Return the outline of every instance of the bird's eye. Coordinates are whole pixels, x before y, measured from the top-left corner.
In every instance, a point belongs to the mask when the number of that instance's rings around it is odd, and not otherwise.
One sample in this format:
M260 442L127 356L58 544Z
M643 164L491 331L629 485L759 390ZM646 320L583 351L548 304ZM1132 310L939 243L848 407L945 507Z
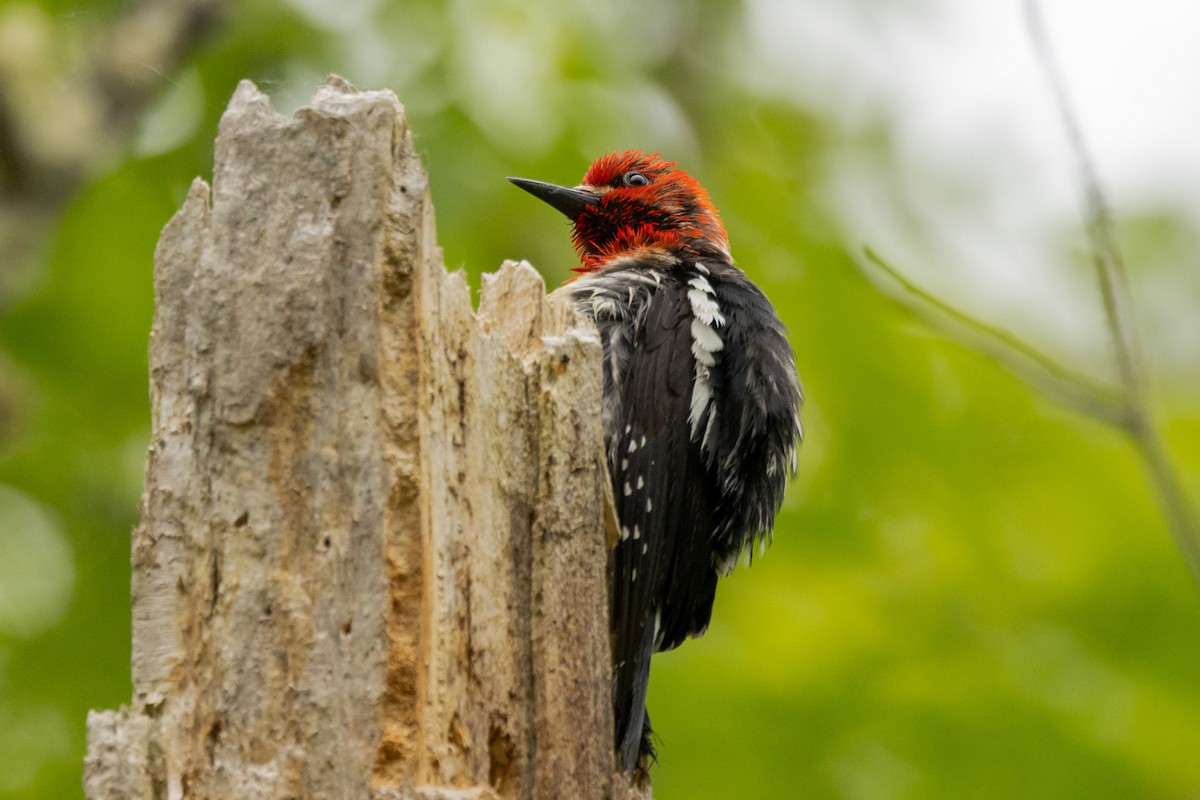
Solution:
M631 187L640 187L648 185L651 181L644 175L635 171L631 171L624 174L621 180L623 185Z

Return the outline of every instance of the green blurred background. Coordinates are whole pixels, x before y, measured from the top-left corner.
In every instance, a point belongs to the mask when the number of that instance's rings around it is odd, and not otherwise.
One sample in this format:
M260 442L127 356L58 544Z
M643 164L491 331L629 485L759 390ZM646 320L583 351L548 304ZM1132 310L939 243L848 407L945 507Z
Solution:
M978 173L920 174L944 154L904 133L905 103L874 104L854 91L856 75L816 56L842 50L881 71L906 69L881 46L891 30L930 21L935 4L914 2L794 3L817 21L841 14L835 36L820 25L770 31L816 57L796 81L759 38L782 2L646 2L279 0L122 3L51 0L0 5L0 631L0 797L79 797L85 713L129 702L129 532L136 520L148 426L146 339L152 315L151 259L157 236L197 175L209 177L216 123L239 78L252 78L287 113L306 101L325 73L338 72L364 88L392 87L404 102L429 172L447 265L477 277L507 257L529 258L555 286L574 261L564 223L502 180L509 174L573 183L597 154L633 146L665 152L699 177L722 210L739 263L772 296L790 330L806 392L806 445L769 554L723 583L709 635L657 660L649 702L662 745L654 782L658 798L1200 798L1200 603L1134 450L1119 432L1056 406L969 348L942 337L875 290L856 265L865 238L972 312L1019 331L1082 372L1110 374L1107 336L1075 214L1053 211L1025 221L1017 262L1037 267L1025 295L962 253L990 255L1016 228L987 225L1022 193L1011 185L1054 166L1070 191L1069 153L1011 170L975 130ZM1121 202L1119 227L1145 335L1157 420L1193 505L1200 487L1200 245L1193 205ZM878 222L881 207L900 222Z

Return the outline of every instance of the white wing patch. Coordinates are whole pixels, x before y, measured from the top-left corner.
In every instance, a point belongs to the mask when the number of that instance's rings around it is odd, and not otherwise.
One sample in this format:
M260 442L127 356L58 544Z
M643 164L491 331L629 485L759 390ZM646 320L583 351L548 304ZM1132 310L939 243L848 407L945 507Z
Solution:
M714 325L718 327L723 326L725 322L715 298L715 293L707 279L701 276L695 276L687 283L691 287L688 291L688 296L694 316L704 324L710 326Z
M724 345L720 336L710 325L703 323L699 317L694 317L691 323L692 352L696 359L705 365L710 367L715 365L714 353L723 349Z
M724 341L718 331L726 322L711 285L704 275L697 275L688 281L689 289L687 293L693 316L690 328L692 342L691 351L695 359L695 371L689 413L690 435L693 440L697 439L705 412L709 412L709 424L705 426L701 447L707 446L716 409L710 409L713 399L711 368L715 367L716 361L715 354L724 348Z
M707 367L697 362L689 413L689 420L692 440L695 440L699 427L700 421L711 400L712 392L710 381L710 373Z

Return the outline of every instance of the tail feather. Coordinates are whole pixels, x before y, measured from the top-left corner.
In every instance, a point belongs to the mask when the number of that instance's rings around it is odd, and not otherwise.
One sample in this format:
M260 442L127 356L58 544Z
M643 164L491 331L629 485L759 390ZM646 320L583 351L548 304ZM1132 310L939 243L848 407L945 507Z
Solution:
M617 664L614 676L614 700L616 749L620 756L622 771L631 772L637 767L644 748L649 742L649 721L646 704L651 657L654 651L654 626L649 624L644 626L643 634L633 658Z

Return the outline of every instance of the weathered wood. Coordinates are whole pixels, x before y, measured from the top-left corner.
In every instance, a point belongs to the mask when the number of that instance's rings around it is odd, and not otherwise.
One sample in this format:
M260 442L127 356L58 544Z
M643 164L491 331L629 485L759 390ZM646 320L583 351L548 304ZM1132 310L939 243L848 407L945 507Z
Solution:
M478 316L463 276L446 274L435 240L427 177L413 151L402 108L390 92L362 92L333 77L307 106L287 120L247 81L240 86L219 126L212 191L199 179L160 239L155 268L156 316L151 338L152 435L140 523L133 535L133 700L130 708L89 715L85 786L89 798L622 798L639 794L613 772L605 566L612 521L600 426L600 348L593 332L551 301L532 267L508 262L485 282Z

